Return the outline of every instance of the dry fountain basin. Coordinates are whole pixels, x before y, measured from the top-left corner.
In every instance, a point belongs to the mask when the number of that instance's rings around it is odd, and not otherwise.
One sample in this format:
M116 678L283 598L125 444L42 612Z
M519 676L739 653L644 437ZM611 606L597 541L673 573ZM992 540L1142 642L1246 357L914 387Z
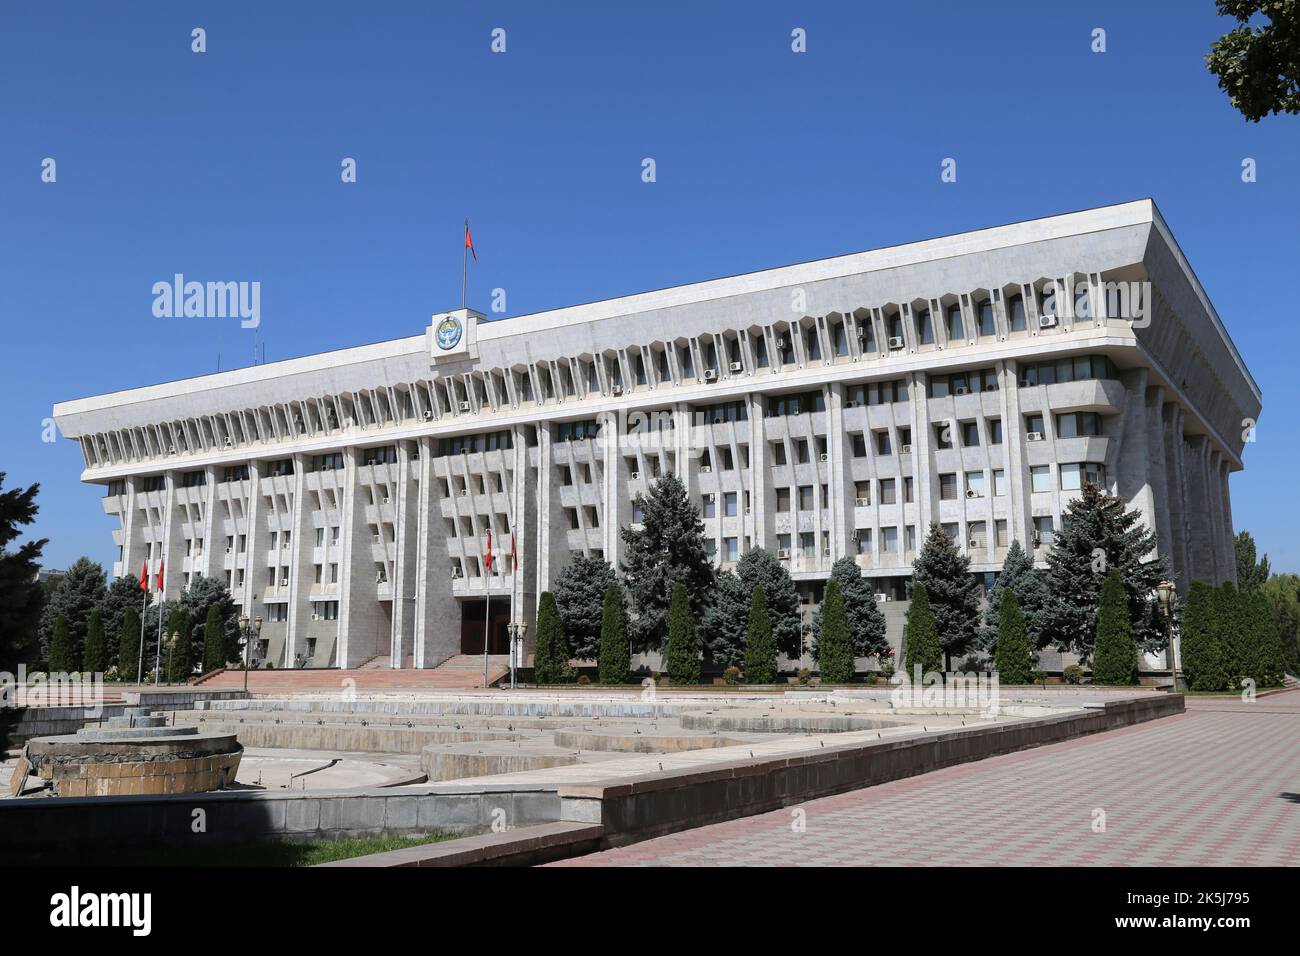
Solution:
M243 750L234 733L200 733L196 727L168 726L164 716L151 716L147 707L127 708L123 716L69 735L34 738L28 742L12 783L15 793L21 793L28 775L36 775L46 781L53 796L66 797L194 793L221 789L234 783Z

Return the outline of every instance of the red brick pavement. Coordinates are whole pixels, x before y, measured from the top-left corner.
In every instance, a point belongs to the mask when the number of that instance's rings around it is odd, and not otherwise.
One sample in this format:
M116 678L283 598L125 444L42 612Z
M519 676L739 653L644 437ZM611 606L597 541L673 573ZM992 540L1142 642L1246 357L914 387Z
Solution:
M1243 703L1235 700L1192 699L1186 714L1107 733L942 770L777 811L684 832L553 865L819 866L836 865L1088 865L1111 866L1188 865L1300 865L1300 690ZM1105 832L1094 832L1094 811L1105 813ZM795 832L796 811L802 811L803 832Z

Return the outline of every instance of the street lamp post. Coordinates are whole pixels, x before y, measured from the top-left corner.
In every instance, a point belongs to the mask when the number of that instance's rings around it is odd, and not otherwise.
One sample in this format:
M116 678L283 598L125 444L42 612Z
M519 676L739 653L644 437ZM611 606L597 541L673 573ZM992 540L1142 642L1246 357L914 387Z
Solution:
M242 614L239 619L240 629L244 644L243 666L244 672L244 690L247 694L248 686L249 648L249 629L250 619L246 614Z
M1172 689L1177 692L1185 689L1179 676L1173 629L1173 615L1176 592L1176 585L1172 582L1164 579L1156 587L1157 596L1160 609L1165 619L1167 636L1167 657L1171 672Z

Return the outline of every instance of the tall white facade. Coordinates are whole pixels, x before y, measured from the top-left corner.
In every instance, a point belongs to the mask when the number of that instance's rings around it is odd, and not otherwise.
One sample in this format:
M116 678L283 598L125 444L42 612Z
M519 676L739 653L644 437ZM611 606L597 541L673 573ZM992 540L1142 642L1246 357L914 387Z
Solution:
M62 433L83 446L86 481L105 487L105 511L119 518L117 575L164 563L166 594L175 598L194 575L224 579L244 609L265 619L259 655L278 666L356 666L378 658L397 667L438 665L482 634L482 597L523 624L573 554L620 558L620 527L637 522L633 500L656 476L674 471L688 483L720 565L759 545L777 551L812 599L836 558L852 554L883 597L898 599L929 524L942 524L970 554L973 572L996 572L1012 539L1044 556L1071 496L1089 479L1128 499L1153 529L1179 585L1235 577L1229 481L1260 412L1261 394L1154 204L1145 200L492 322L470 309L436 315L423 335L62 403L53 410ZM498 573L486 574L483 559L490 528ZM885 605L892 632L901 628L900 605Z

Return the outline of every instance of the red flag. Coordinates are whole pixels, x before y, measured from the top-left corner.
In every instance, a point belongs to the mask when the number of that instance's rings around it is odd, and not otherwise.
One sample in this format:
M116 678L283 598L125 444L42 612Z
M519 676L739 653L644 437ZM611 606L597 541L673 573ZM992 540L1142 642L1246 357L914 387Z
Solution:
M142 591L148 592L149 589L148 584L147 560L143 562L139 581L139 586Z
M465 246L473 257L475 262L477 262L477 256L472 241L470 231L468 224L468 220L465 221L465 239L464 244Z
M517 557L515 537L513 533L511 535L511 566L512 572L517 570Z
M492 545L492 533L490 527L487 530L487 546L485 560L485 564L488 571L491 571L493 562Z
M161 593L163 590L164 566L163 560L160 558L159 566L156 578L157 588Z

